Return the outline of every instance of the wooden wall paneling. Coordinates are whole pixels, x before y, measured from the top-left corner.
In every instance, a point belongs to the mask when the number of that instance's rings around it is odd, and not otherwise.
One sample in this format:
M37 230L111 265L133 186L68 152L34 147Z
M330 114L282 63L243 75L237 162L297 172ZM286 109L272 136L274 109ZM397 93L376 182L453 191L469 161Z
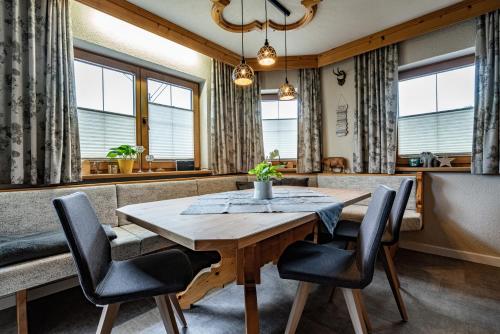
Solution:
M422 16L406 22L381 31L348 43L319 54L318 61L319 66L325 66L378 48L409 39L467 20L500 8L500 0L465 0L458 3Z
M124 0L77 0L79 2L122 20L177 43L210 57L235 65L239 63L240 57L235 53L223 47L189 31L173 23Z

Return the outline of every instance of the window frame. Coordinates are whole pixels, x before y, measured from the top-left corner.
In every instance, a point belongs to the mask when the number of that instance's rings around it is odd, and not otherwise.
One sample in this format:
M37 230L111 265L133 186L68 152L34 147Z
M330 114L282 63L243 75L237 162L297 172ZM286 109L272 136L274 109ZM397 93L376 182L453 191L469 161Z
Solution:
M293 168L295 168L297 163L298 158L282 158L284 159L279 158L281 159L273 159L270 161L274 164L272 165L277 165L283 163L286 165L290 162L293 164ZM262 93L260 94L261 100L260 104L263 101L272 101L280 103L279 102L279 97L277 93ZM297 111L297 126L298 124L298 110ZM264 120L261 114L261 121L265 121ZM297 157L298 157L298 147L297 149ZM298 127L297 129L297 137L298 135ZM266 154L270 152L264 152ZM298 136L297 139L298 141ZM297 107L298 108L298 104Z
M142 169L146 170L149 166L144 157L149 153L148 101L147 90L147 78L157 79L163 81L192 90L192 103L194 122L193 134L194 146L194 164L195 170L199 170L201 161L200 150L200 96L199 83L179 78L171 75L147 68L142 67L119 60L74 47L74 59L77 60L121 71L129 72L134 74L135 82L134 109L136 126L136 145L145 147L143 152L141 161L134 161L134 170ZM175 160L158 160L152 163L152 168L162 168L168 171L176 171L176 165ZM106 158L87 158L81 160L96 161L107 161ZM107 164L100 164L100 171L107 173ZM115 176L119 178L120 174Z
M435 74L473 65L475 64L475 58L474 54L471 54L459 57L434 63L417 67L415 68L399 71L398 76L398 82L401 81L413 79L424 76ZM453 162L453 167L469 167L471 162L471 154L450 154L452 153L446 155L455 158ZM397 160L396 165L400 167L405 167L409 166L409 160L411 157L399 155L399 141L397 144Z

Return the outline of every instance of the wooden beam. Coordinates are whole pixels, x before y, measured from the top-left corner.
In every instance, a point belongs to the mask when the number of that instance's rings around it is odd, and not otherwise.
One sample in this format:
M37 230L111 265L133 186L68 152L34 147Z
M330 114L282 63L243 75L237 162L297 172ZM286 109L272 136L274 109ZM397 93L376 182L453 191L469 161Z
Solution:
M314 68L318 68L318 59L316 55L306 55L302 56L288 56L288 69ZM256 71L270 71L285 70L285 62L284 57L278 57L278 58L275 64L271 66L263 66L258 63L256 58L247 59L247 63Z
M500 8L500 0L465 0L453 5L433 12L417 18L354 41L342 45L318 55L318 66L322 67L381 47L413 38L478 16Z
M322 67L388 45L420 36L478 16L500 8L500 0L464 0L456 4L425 15L337 47L317 55L291 56L288 63L290 69ZM237 65L240 59L239 55L225 48L173 23L124 0L76 0L84 4L175 42L207 56L232 65ZM255 58L248 59L248 63L257 71L271 71L284 69L284 62L281 56L275 65L270 67L259 66Z
M127 22L155 34L182 45L207 56L234 65L238 64L240 59L239 55L223 47L189 31L165 19L124 0L76 0L79 2L105 13Z

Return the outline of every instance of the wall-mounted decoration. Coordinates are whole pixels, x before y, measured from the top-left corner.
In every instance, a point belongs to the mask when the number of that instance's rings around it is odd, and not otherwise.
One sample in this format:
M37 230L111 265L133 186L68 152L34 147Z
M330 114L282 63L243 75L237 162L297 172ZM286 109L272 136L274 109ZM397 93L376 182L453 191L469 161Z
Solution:
M336 77L337 75L337 81L339 86L343 86L345 84L346 78L346 72L337 68L337 70L336 72L334 68L333 71L333 73Z
M348 123L347 119L348 105L346 100L342 94L340 94L336 111L336 134L338 137L342 137L347 135L348 133Z
M262 30L267 26L272 29L281 31L285 30L285 25L277 23L271 20L269 20L262 22L256 20L252 22L242 25L230 23L224 18L223 11L231 2L231 0L212 0L212 8L211 15L214 22L225 30L232 32L249 32L253 30ZM310 22L314 17L317 11L317 7L321 0L302 0L301 3L305 10L305 13L303 17L297 21L288 25L286 30L293 30L304 26ZM268 0L281 11L285 10L290 14L288 10L278 1L274 0Z
M343 173L347 166L347 161L345 158L341 157L326 157L328 158L323 158L322 162L323 166L323 171L326 172L338 172Z

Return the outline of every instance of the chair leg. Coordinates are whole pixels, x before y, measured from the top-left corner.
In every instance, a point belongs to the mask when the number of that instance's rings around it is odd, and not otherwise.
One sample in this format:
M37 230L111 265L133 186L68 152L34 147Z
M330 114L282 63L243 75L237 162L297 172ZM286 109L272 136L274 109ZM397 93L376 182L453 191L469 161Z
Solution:
M177 334L179 333L172 307L171 302L165 295L161 295L154 297L161 316L166 330L167 334Z
M120 304L116 303L114 304L105 305L103 308L96 333L99 334L107 334L111 333L113 326L115 320L119 310Z
M366 308L364 304L361 292L361 290L355 290L354 292L354 296L359 304L361 308L363 320L364 320L366 328L369 333L372 332L372 327L371 322L369 319L368 314L366 310Z
M382 251L381 257L383 262L385 271L392 291L394 296L401 316L404 322L408 321L408 316L406 308L400 293L399 282L396 271L395 266L392 259L389 247L383 246L381 251Z
M176 315L178 320L181 322L183 327L187 327L187 322L185 318L182 310L180 306L179 302L175 293L171 294L169 294L168 297L170 300L172 304L175 314Z
M303 311L306 302L312 285L312 283L304 282L300 281L295 298L293 303L291 312L286 327L285 334L293 334L295 333Z
M353 289L341 288L346 302L352 323L356 334L367 334L368 332L363 315L363 307L360 303L361 299L359 297L360 290Z
M18 334L27 334L28 332L27 309L27 290L21 290L16 292L16 304L17 322L17 326Z

